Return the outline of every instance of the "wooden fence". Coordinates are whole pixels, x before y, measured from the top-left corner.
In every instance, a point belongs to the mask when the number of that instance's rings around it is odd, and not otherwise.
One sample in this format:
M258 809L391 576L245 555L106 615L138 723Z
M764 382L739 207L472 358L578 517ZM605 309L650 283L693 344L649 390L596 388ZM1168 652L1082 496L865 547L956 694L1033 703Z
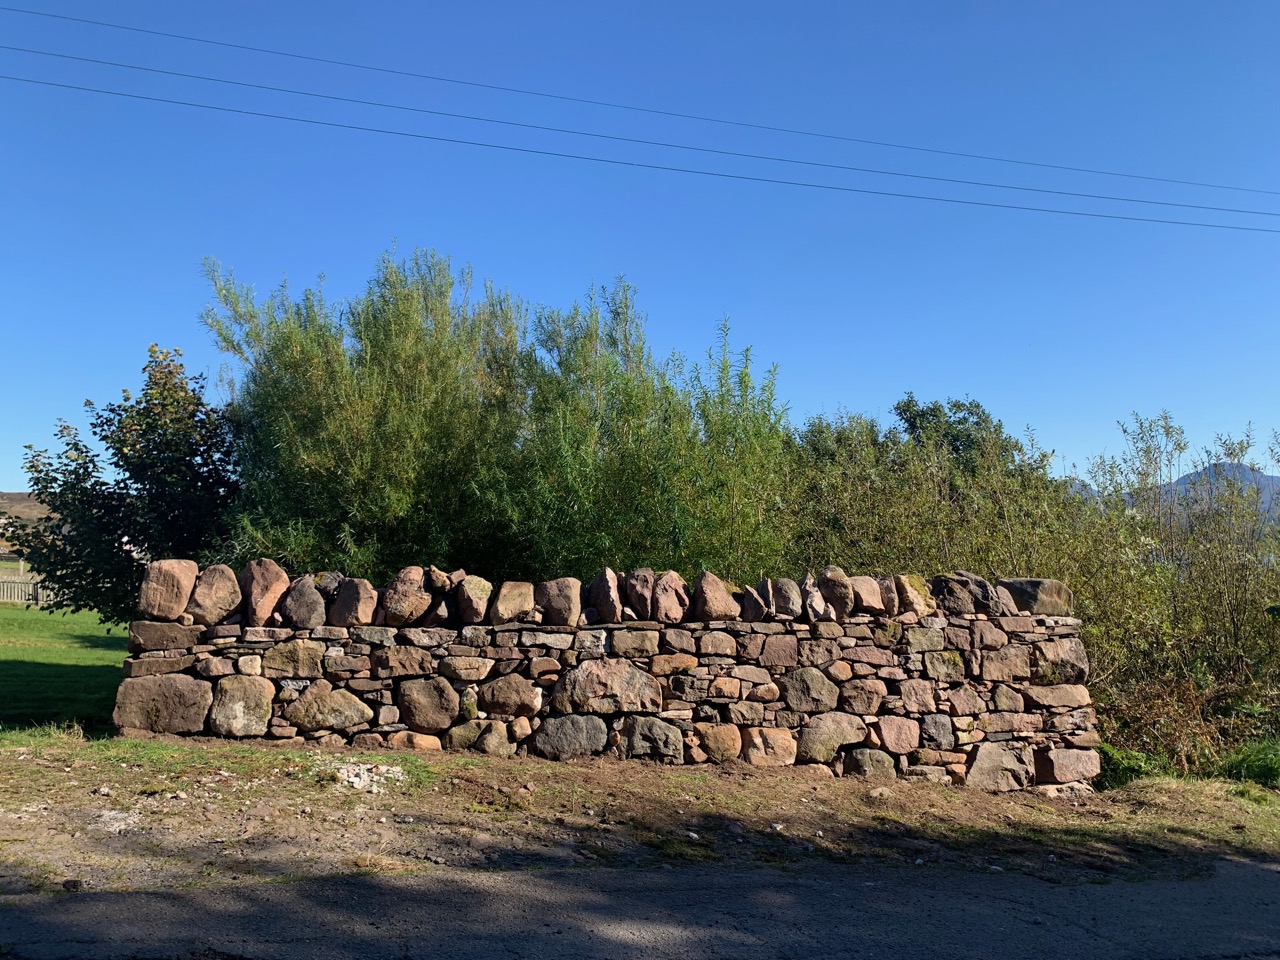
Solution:
M52 591L40 581L25 578L13 577L0 577L0 602L11 602L40 605L50 602L52 598Z

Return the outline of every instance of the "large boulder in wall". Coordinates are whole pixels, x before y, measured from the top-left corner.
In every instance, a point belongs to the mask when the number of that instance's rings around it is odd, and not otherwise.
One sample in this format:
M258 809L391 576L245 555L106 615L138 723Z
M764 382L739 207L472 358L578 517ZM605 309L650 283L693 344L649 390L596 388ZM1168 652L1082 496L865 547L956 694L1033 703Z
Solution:
M587 713L606 714L622 712L658 713L662 708L662 689L655 678L623 659L604 658L588 660L563 674L555 686L552 698L553 709L560 713Z
M459 716L461 705L460 697L451 684L441 676L428 679L418 679L406 681L400 685L397 698L402 722L416 732L427 734L436 734L449 729Z
M287 574L275 561L267 558L251 561L241 574L240 583L244 606L244 625L249 626L262 626L267 623L290 584Z
M690 616L691 620L704 622L737 620L741 612L740 604L734 599L728 585L711 571L703 571L699 576L694 586Z
M213 688L209 682L180 674L167 674L155 676L125 679L118 688L113 720L117 728L146 730L152 732L177 734L202 732L213 700Z
M316 586L314 577L309 574L295 581L286 593L280 606L280 613L284 623L298 630L310 630L324 625L326 617L326 605L322 595Z
M239 608L242 597L239 582L233 569L223 563L207 567L197 578L186 612L191 615L196 624L211 626L219 624Z
M266 734L271 716L275 688L271 681L259 676L230 675L222 678L215 689L209 721L211 731L218 736L244 737L260 737Z
M1035 615L1060 616L1071 616L1073 601L1072 591L1061 581L1050 579L1025 578L998 580L998 587L1007 590L1018 610Z
M1034 772L1034 760L1031 747L1026 745L1015 745L989 741L980 743L972 755L965 782L967 788L993 792L1006 792L1025 788L1033 782Z
M329 682L321 679L314 681L299 698L286 706L284 712L284 718L304 733L325 729L340 730L371 721L374 716L372 709L365 703L346 690L335 690Z
M152 562L148 564L139 595L139 610L145 619L173 621L177 619L185 612L193 591L199 570L196 563L189 560L167 559Z
M581 613L581 582L575 578L566 577L539 583L535 589L535 603L543 610L542 621L543 625L577 626Z
M544 757L554 760L568 760L600 753L605 749L608 738L608 730L601 717L588 715L571 715L567 716L554 716L546 718L535 733L532 741L534 751Z

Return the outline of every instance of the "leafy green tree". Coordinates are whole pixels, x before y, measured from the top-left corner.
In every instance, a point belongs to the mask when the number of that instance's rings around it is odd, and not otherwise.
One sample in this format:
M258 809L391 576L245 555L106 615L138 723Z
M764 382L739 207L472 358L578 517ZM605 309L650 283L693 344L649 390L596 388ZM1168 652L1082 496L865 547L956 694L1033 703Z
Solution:
M403 264L384 256L362 296L336 307L312 289L293 300L284 286L260 305L249 290L212 263L206 265L219 304L204 316L220 347L237 361L238 379L232 383L231 413L244 472L245 499L234 534L222 551L230 561L272 555L292 569L339 568L378 579L409 563L466 561L490 570L489 562L504 555L500 533L482 509L483 485L513 448L518 421L510 412L522 402L516 375L524 306L489 286L473 304L468 271L455 277L447 259L420 252Z
M239 487L229 427L224 411L204 400L205 378L187 375L178 351L151 346L142 390L136 397L124 390L121 401L101 408L87 400L93 444L73 426L60 420L57 430L62 449L53 452L28 446L24 464L33 496L49 510L47 517L30 523L15 522L9 539L53 591L53 609L96 610L105 623L132 619L146 560L163 557L198 558L226 534Z

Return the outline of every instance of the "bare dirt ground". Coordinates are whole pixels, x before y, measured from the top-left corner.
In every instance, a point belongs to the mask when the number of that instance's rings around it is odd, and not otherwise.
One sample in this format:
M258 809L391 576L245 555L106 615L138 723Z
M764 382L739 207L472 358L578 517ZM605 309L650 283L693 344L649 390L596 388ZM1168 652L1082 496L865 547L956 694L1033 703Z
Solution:
M902 782L875 796L867 782L740 766L667 768L602 760L577 764L446 754L336 754L185 740L101 740L8 736L0 742L0 957L113 956L269 957L334 955L451 956L436 935L475 939L489 916L538 937L493 943L493 956L537 956L530 945L560 943L570 956L716 956L809 956L838 945L836 921L868 925L849 911L868 899L906 925L905 903L920 913L916 925L974 949L917 955L1014 956L989 940L1002 925L1034 939L1067 901L1125 917L1130 901L1199 902L1198 915L1168 916L1151 903L1148 950L1095 956L1280 956L1280 793L1222 782L1148 781L1073 802L1029 794L990 796L923 782ZM1167 953L1151 945L1193 942L1172 934L1183 923L1225 938L1232 916L1244 940L1232 951ZM787 927L794 951L780 950L761 917L801 902L805 928ZM1073 937L1119 943L1102 922L1073 921ZM627 908L603 913L603 889L613 889ZM217 912L217 922L191 924L192 910ZM962 936L976 924L988 930L980 944ZM559 940L541 926L545 921L566 931ZM667 916L654 928L637 915Z

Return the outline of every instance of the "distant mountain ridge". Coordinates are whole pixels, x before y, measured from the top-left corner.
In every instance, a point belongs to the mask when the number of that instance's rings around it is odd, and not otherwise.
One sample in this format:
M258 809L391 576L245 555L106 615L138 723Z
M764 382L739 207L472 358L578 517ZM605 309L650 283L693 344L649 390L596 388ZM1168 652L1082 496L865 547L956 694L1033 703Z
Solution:
M1184 495L1196 488L1217 483L1235 482L1247 489L1258 489L1260 507L1263 513L1273 519L1277 519L1280 508L1280 476L1268 475L1257 469L1244 464L1219 462L1179 478L1166 486L1174 495Z

